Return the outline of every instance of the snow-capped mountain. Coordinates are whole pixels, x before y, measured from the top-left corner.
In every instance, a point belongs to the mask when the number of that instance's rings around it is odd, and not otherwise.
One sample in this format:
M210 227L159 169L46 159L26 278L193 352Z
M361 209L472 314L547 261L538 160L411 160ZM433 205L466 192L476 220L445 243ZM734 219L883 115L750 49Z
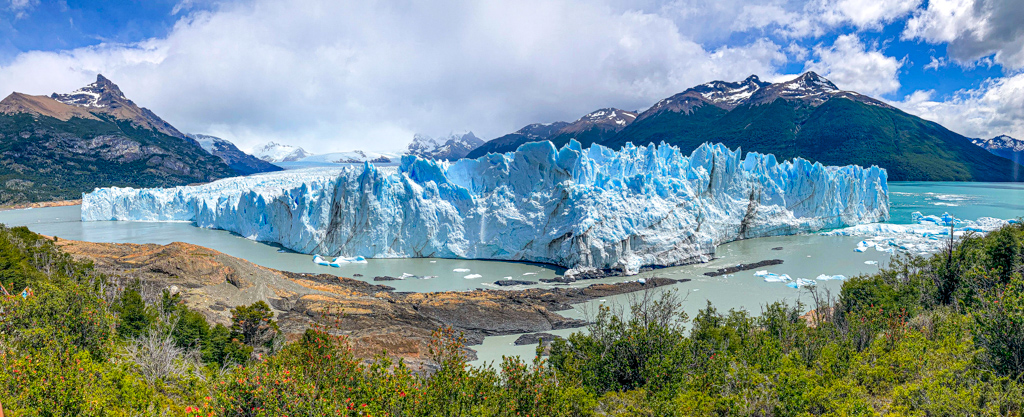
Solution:
M844 98L871 105L892 109L893 107L878 100L855 92L841 90L830 81L812 71L808 71L795 79L785 82L766 85L754 92L748 99L739 101L739 104L761 105L771 103L778 99L782 99L793 102L798 102L815 107L833 98Z
M127 120L139 127L155 130L168 135L180 138L186 138L182 133L148 109L143 107L139 107L125 96L118 86L98 73L96 81L86 86L66 94L52 93L50 98L64 104L86 109L90 112L108 114L122 120Z
M890 108L888 104L854 92L841 90L830 81L810 70L793 80L780 83L772 83L760 80L758 76L752 75L741 82L712 81L688 89L683 92L660 101L640 115L638 119L645 119L667 111L689 114L697 107L708 105L729 111L746 104L755 105L769 104L779 99L797 102L812 106L818 106L832 98L846 98L868 104Z
M51 98L66 104L86 107L99 108L110 107L124 102L128 100L116 85L101 75L98 76L96 81L74 91L70 93L64 94L52 93Z
M594 143L599 143L610 138L637 119L637 113L615 108L604 108L589 113L570 123L562 121L544 124L537 123L528 125L513 133L496 138L481 145L467 154L468 158L477 158L488 153L503 153L513 151L525 143L548 140L558 147L568 144L570 140L575 140L583 146L588 146Z
M540 140L546 139L570 124L571 123L561 121L550 123L536 123L528 125L513 133L519 135L520 135L529 139Z
M606 126L615 130L620 130L636 119L638 113L612 108L605 108L586 114L576 121L561 129L560 132L577 132L586 130L593 126Z
M1001 135L990 139L973 139L972 143L981 147L996 155L1009 159L1019 164L1024 163L1024 140L1014 138L1007 135Z
M937 124L909 114L871 97L842 89L814 72L807 72L791 80L777 83L764 82L754 75L740 82L713 81L696 86L660 101L640 114L635 121L601 144L617 150L628 144L639 145L668 143L689 151L706 142L719 143L746 151L770 153L781 159L801 157L831 165L877 165L887 169L891 179L903 181L1003 181L1024 179L1024 170L971 144L970 140Z
M275 142L268 142L267 144L257 147L252 151L252 155L264 161L272 163L281 162L291 162L300 160L313 155L300 147L291 145L280 144Z
M78 198L83 192L112 185L139 187L174 186L213 180L238 175L222 158L212 155L193 139L189 138L149 110L138 106L124 95L118 86L101 75L97 75L96 81L71 93L34 96L15 92L0 101L0 138L19 138L17 146L0 149L0 158L8 163L0 168L0 176L14 180L0 185L0 204Z
M745 80L737 82L714 81L696 86L658 102L638 117L642 119L667 111L679 113L690 113L693 108L706 104L711 104L724 109L733 109L748 100L753 94L762 88L771 84L760 80L756 75L752 75Z
M282 168L245 153L240 150L231 142L221 138L208 135L198 134L187 134L186 136L196 141L205 150L212 155L220 157L224 162L236 172L241 175L249 175L254 173L280 171Z
M423 158L445 160L454 160L466 157L467 154L484 143L484 141L475 136L472 132L466 132L462 133L451 133L448 137L434 138L424 135L416 134L407 149L407 153L418 156Z
M407 155L397 169L379 169L371 164L334 170L308 170L234 178L202 185L169 189L104 188L83 196L82 220L174 220L195 222L197 226L231 231L258 241L275 242L295 251L310 254L391 258L426 257L515 260L555 264L573 269L566 274L602 271L635 274L643 267L669 266L710 260L716 245L739 239L805 232L887 220L889 208L885 169L852 166L830 167L800 159L780 163L773 155L746 153L707 143L687 155L673 146L628 147L615 151L597 144L585 149L576 141L558 150L549 142L527 143L513 152L450 164Z
M301 162L325 163L348 164L368 162L380 164L395 163L399 162L403 154L399 153L379 152L356 150L353 151L337 152L313 155L300 159Z

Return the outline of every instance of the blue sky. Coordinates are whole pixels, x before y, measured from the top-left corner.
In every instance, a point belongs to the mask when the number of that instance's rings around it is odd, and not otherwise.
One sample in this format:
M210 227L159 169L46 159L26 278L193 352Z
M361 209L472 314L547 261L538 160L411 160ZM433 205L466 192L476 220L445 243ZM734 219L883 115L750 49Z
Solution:
M247 147L268 140L296 143L315 151L400 149L416 133L435 135L470 129L485 138L499 136L528 123L575 119L588 111L609 106L638 110L687 87L713 79L738 80L753 72L768 80L781 80L812 69L844 88L875 96L969 136L1024 135L1024 37L1022 0L810 0L723 0L712 2L689 0L565 0L498 2L440 0L427 4L401 1L385 2L252 0L227 2L162 0L96 1L0 0L0 89L37 94L71 90L104 73L138 103L152 109L182 130L220 135Z

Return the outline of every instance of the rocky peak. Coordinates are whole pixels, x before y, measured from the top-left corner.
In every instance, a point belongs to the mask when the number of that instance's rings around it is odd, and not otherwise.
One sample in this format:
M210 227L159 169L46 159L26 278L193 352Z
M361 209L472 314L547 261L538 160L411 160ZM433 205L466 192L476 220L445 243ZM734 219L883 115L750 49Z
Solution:
M407 152L410 154L426 158L451 160L463 158L471 151L484 143L484 141L477 137L470 131L467 131L462 133L450 133L447 137L435 138L426 135L418 134L414 135L413 141L408 145Z
M690 89L683 93L696 97L697 95L708 102L722 108L729 109L734 108L744 102L760 89L771 84L760 80L756 75L752 75L742 81L736 82L714 81L697 86Z
M842 94L848 96L860 94L843 92L832 82L812 71L808 71L793 80L769 85L752 95L747 102L751 104L766 104L778 99L798 101L815 106L820 105L831 98Z
M432 137L421 134L414 134L413 140L408 147L409 154L419 155L431 152L442 144L442 143Z
M49 98L66 105L74 106L85 109L94 114L105 114L117 119L127 121L137 127L154 130L170 136L187 139L181 132L148 109L138 106L124 95L118 86L102 75L97 75L96 81L86 86L67 94L52 93Z
M609 122L623 126L631 122L636 117L636 113L613 108L605 108L590 113L581 117L578 121L592 122L594 123Z
M528 125L514 133L525 136L531 139L542 140L548 138L556 132L569 125L569 122L559 121L558 122L548 123L536 123Z
M120 105L135 105L131 101L126 98L118 86L102 75L98 73L96 81L86 86L66 94L53 93L50 97L65 104L93 108L99 108L110 107Z
M1013 152L1024 152L1024 140L1017 139L1006 135L1000 135L990 139L973 139L971 142L988 150L1007 150Z
M252 155L264 161L272 163L281 162L290 162L299 160L314 155L297 146L281 144L271 141L264 145L253 150Z

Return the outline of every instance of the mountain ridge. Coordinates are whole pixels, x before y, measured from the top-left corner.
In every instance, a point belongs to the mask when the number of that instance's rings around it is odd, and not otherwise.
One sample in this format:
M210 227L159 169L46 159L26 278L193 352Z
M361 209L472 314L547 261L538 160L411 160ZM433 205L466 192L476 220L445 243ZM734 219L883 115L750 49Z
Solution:
M241 175L250 175L256 173L280 171L282 168L257 158L242 151L229 141L218 137L201 134L190 134L185 136L196 141L205 150L212 155L219 157L233 170Z
M147 109L138 106L124 96L118 87L103 76L98 74L97 81L71 93L46 96L33 96L15 92L0 101L0 204L77 199L84 192L100 187L116 186L135 187L175 186L214 180L235 175L234 171L219 157L209 154L194 140L189 138Z
M765 82L755 75L738 82L713 81L695 86L657 102L612 136L591 141L617 150L629 142L637 146L665 142L688 152L705 143L720 143L749 152L771 153L781 160L801 157L828 165L878 165L889 170L890 180L967 181L1023 181L1024 169L1008 160L995 156L975 145L969 139L938 124L907 113L880 100L855 92L842 90L830 81L811 70L791 80L777 83ZM542 137L529 137L517 133L501 136L470 153L468 157L478 157L490 152L508 152L527 142L549 140L560 146L579 135L569 134L556 138L557 133Z
M1001 135L988 139L973 139L971 142L987 150L991 153L1013 161L1018 164L1024 164L1024 140L1014 138L1007 135Z

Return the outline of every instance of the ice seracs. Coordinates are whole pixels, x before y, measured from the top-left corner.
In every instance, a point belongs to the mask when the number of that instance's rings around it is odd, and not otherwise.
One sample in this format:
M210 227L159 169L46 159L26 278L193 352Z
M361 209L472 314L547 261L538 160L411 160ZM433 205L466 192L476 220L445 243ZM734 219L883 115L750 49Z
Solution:
M865 237L852 249L857 252L865 252L872 249L876 251L892 254L899 252L921 255L939 252L949 240L951 231L956 239L971 233L983 235L1009 224L1017 222L1014 220L1006 220L988 217L982 217L976 220L958 219L947 213L940 215L924 215L918 211L911 214L912 224L893 224L887 223L865 224L823 232L822 235L835 236L854 236Z
M717 245L739 239L800 233L887 220L889 213L886 171L876 167L830 167L800 159L780 163L771 155L746 153L707 143L686 156L673 146L626 146L617 152L597 144L584 149L573 141L558 150L549 142L527 143L514 152L448 162L404 156L399 167L387 171L368 163L335 171L305 170L228 179L202 185L164 189L103 188L83 196L82 220L191 220L201 227L224 229L257 240L275 242L300 253L368 258L432 257L533 261L569 267L568 276L583 271L635 273L645 267L677 265L710 260Z

